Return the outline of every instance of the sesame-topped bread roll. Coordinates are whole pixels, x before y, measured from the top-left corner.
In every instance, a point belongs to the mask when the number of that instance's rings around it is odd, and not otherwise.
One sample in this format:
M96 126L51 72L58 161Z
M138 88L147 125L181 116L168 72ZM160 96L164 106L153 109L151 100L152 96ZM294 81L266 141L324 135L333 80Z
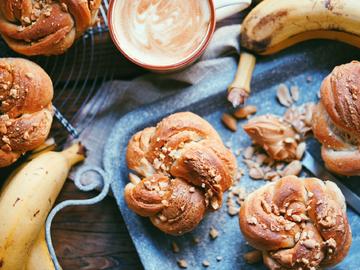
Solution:
M237 168L236 160L232 153L226 148L218 134L210 124L199 116L189 112L181 112L169 116L158 123L156 127L147 128L134 135L129 142L127 152L127 161L129 169L137 173L142 179L134 180L125 187L125 199L128 205L133 211L142 216L149 217L152 223L161 230L171 235L180 235L194 229L202 219L207 209L217 210L221 207L223 194L232 184L236 176Z
M0 58L0 99L1 103L0 108L0 167L4 167L9 165L16 161L23 153L36 148L44 143L49 133L52 121L52 109L53 87L51 79L43 69L36 64L28 60L16 58Z
M102 0L0 0L0 33L10 48L19 53L26 55L55 55L64 53L68 48L72 46L76 38L80 37L86 30L96 22L98 10Z
M265 265L272 270L301 269L306 270L321 269L336 265L346 257L352 242L351 229L348 222L344 197L338 187L332 182L328 181L324 182L315 178L300 179L295 176L287 176L275 182L267 184L249 195L241 207L239 215L241 231L250 245L262 252Z
M324 80L321 86L321 98L315 109L313 119L313 130L315 137L319 140L322 145L322 157L328 169L336 173L349 176L356 175L360 176L360 62L354 60L353 62L335 67L333 71Z

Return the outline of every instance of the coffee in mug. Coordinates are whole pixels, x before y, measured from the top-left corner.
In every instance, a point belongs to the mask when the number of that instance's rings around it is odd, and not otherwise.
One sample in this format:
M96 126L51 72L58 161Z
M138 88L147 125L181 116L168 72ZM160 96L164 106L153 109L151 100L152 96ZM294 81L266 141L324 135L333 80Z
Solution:
M117 16L113 18L113 28L121 44L121 48L130 57L140 63L152 66L167 66L182 62L191 57L201 48L209 31L211 16L211 8L208 0L134 0L130 1L126 0L118 0L114 7L117 11Z
M128 59L141 66L152 70L165 71L172 71L183 67L195 61L202 53L209 42L214 31L216 22L215 13L214 0L112 0L109 10L109 24L111 37L118 48ZM251 0L225 0L226 7L230 6L228 2L240 4L242 9L249 5Z

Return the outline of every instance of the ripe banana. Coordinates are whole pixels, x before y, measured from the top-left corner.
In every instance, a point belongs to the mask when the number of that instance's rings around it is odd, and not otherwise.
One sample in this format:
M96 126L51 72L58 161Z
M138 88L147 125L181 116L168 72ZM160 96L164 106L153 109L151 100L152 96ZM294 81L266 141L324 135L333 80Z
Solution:
M55 270L55 267L53 263L46 243L45 236L45 230L44 225L41 230L32 247L26 266L24 270Z
M61 152L47 152L33 159L8 179L1 191L0 196L0 270L24 270L34 243L44 225L47 216L66 179L72 165L84 159L83 150L80 144L76 144Z
M264 0L249 13L242 24L241 39L241 45L248 49L260 54L266 55L274 53L300 42L311 39L328 39L341 41L355 46L360 48L360 0Z

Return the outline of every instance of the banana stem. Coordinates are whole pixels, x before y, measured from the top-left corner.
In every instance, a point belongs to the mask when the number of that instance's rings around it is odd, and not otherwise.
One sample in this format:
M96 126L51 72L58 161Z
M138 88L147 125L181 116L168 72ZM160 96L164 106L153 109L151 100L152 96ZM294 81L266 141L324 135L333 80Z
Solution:
M228 100L232 103L234 107L244 103L246 98L248 97L251 91L250 89L250 85L253 72L256 62L255 56L249 53L244 52L240 54L238 69L236 73L235 78L232 84L228 88Z
M84 146L80 143L76 143L74 144L68 148L62 151L61 154L62 155L68 160L70 166L72 166L77 163L84 160L85 158L85 154L86 150Z

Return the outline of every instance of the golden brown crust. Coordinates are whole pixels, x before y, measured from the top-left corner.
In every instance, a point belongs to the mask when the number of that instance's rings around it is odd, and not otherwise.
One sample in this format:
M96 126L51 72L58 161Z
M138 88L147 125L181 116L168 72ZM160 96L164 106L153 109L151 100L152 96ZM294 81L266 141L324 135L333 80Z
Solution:
M328 148L323 145L321 149L321 154L327 168L332 171L340 174L349 176L360 175L360 152L357 148L353 149L339 151L333 150L335 149Z
M125 199L130 209L142 216L149 217L152 223L161 230L172 235L180 235L194 229L202 219L206 211L205 200L203 192L199 189L194 187L190 184L178 178L171 179L164 175L160 174L155 174L146 178L137 184L129 183L125 188Z
M131 209L138 214L145 217L150 217L160 212L165 206L162 202L164 200L168 200L171 195L170 183L170 179L163 175L159 174L155 174L151 176L146 178L145 178L140 182L136 184L130 183L126 185L125 190L125 199L130 209Z
M263 251L264 263L271 269L308 269L335 265L344 259L348 252L351 244L351 229L348 223L344 197L336 185L331 182L324 182L315 178L300 179L295 176L287 176L273 183L268 184L249 195L240 209L239 217L241 230L248 242L257 249Z
M25 59L3 58L0 61L0 98L1 102L0 109L1 114L0 119L0 134L1 138L0 143L0 167L7 166L14 162L20 155L41 145L46 139L50 130L52 119L52 107L51 102L53 95L53 88L51 80L47 74L37 65Z
M313 119L313 130L315 137L319 140L322 145L322 156L328 169L334 172L345 175L360 175L360 153L359 149L360 145L360 81L360 62L354 61L351 63L339 66L334 69L331 74L324 79L321 88L321 99L315 108Z
M203 192L198 188L191 190L193 186L183 180L175 178L170 181L171 185L171 195L167 201L168 206L163 208L159 214L150 218L153 224L161 230L172 235L180 235L193 230L200 222L203 218L206 211L205 198Z
M86 30L96 22L98 10L102 0L84 0L55 0L51 1L29 0L2 0L0 3L0 32L4 39L13 50L24 55L49 55L60 54L64 52L73 44L75 39L82 35Z
M184 112L171 115L159 122L157 126L148 128L135 134L128 143L127 158L128 167L143 177L151 177L155 174L160 174L174 180L179 186L173 188L173 193L185 194L182 190L190 188L192 194L189 200L194 206L199 205L190 212L198 217L191 217L187 215L182 215L188 220L193 220L185 223L177 223L171 227L164 228L164 224L156 222L160 220L153 217L152 222L163 231L173 234L180 234L194 228L201 220L207 207L213 210L219 209L222 203L223 192L229 188L236 176L237 169L236 160L232 153L224 146L218 134L209 123L200 117L190 112ZM135 211L129 200L130 189L128 187L125 191L125 198L129 205L135 212L142 214L140 210ZM175 204L162 211L169 216L168 209L179 208Z
M128 145L126 156L127 163L129 168L132 169L136 168L136 172L141 176L147 177L153 175L155 172L153 165L150 161L146 159L145 155L149 150L150 145L150 141L155 131L155 127L150 127L136 133L131 139Z
M330 118L321 102L315 106L313 117L313 132L315 136L322 144L330 147L337 150L343 150L352 146L342 138L340 133L332 123Z
M335 67L331 73L323 82L321 89L321 101L325 108L331 119L337 126L358 137L360 137L360 62L356 61L352 61L351 63L346 64Z

